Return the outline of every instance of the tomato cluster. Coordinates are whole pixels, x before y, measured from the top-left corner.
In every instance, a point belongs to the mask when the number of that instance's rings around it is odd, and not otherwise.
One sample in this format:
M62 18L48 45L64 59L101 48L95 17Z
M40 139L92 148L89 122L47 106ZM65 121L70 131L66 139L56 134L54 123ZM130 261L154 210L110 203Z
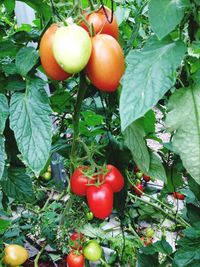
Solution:
M100 259L102 254L102 249L98 242L95 240L91 240L84 244L85 242L85 238L84 234L76 232L74 232L70 235L71 245L71 249L72 249L66 258L66 262L68 266L69 267L84 267L84 262L85 258L91 261L96 261Z
M101 170L97 173L89 175L89 168L84 166L78 167L72 175L70 181L71 189L73 193L79 196L86 196L88 203L90 209L95 217L100 219L104 219L110 215L112 211L113 207L113 193L121 191L124 186L124 178L120 172L115 166L111 165L106 165L106 168Z
M67 26L60 26L56 24L52 24L48 30L46 31L41 39L40 46L40 55L41 63L47 75L54 80L65 80L72 75L81 71L84 69L87 76L94 86L95 85L100 90L108 92L114 92L117 88L120 82L120 80L124 72L125 66L123 52L118 42L118 27L115 15L111 24L107 21L112 18L110 9L106 8L108 18L107 19L102 8L88 15L84 15L87 22L87 25L82 21L79 26L75 24ZM88 25L92 25L94 36L90 36L89 33Z

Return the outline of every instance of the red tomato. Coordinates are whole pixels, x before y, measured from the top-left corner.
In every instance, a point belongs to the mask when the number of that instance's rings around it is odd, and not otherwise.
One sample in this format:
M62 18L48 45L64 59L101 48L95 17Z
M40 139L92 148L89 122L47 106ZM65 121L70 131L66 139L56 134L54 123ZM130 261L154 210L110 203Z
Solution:
M136 166L135 165L134 170L135 173L140 172L140 169Z
M75 252L70 252L67 257L66 260L68 267L84 267L84 256L82 254L80 255L73 253Z
M89 186L88 190L87 191L87 199L89 207L92 212L96 218L103 219L104 219L110 215L112 211L113 207L113 192L111 186L108 184L103 184L99 186Z
M95 34L99 33L106 34L113 36L117 41L118 39L118 35L119 33L117 21L115 16L113 14L113 19L112 23L110 23L108 22L104 12L103 8L100 8L99 10L86 16L86 19L88 23L93 25L94 30ZM105 7L106 11L107 12L109 21L111 20L111 10L107 7ZM89 30L85 23L83 22L79 25L89 32Z
M72 175L70 180L70 184L72 192L78 196L84 196L86 195L86 191L88 188L87 184L91 184L95 183L95 179L90 179L82 172L88 168L89 167L78 167Z
M53 54L52 47L53 40L55 33L58 28L58 25L54 24L52 24L44 34L41 39L40 44L40 49L39 47L41 63L48 77L49 76L51 79L56 80L63 80L67 79L70 75L71 74L66 73L58 64L55 59Z
M140 197L142 195L143 189L143 187L141 183L139 183L135 186L138 188L136 188L131 185L131 189L135 191L133 192L137 193L135 194ZM142 192L140 192L141 190Z
M174 192L173 195L175 199L184 200L185 198L185 197L182 193Z
M115 92L120 82L120 80L124 72L125 66L123 52L118 42L111 36L104 34L98 34L92 38L92 53L89 61L86 67L86 73L92 84L96 86L100 90L107 92Z
M104 177L102 175L101 180L105 180L103 181L108 184L112 187L113 192L117 192L121 191L124 186L124 179L122 175L118 169L115 166L111 165L106 165L107 173Z
M76 250L80 250L82 249L82 245L84 242L85 241L84 234L80 233L79 233L75 231L76 232L73 232L70 236L71 241L72 239L72 244L71 248Z
M150 176L143 174L143 179L147 182L151 181L150 180Z

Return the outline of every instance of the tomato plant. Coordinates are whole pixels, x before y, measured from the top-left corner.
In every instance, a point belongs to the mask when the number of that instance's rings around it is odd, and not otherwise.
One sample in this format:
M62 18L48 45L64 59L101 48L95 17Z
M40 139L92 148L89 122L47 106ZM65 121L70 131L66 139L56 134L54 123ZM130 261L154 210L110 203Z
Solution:
M66 27L61 27L56 30L53 42L53 53L56 60L61 67L63 69L69 73L73 74L76 73L80 72L86 65L87 64L91 54L92 46L91 41L88 34L82 27L75 25L71 25Z
M112 92L116 91L117 87L119 86L120 80L124 72L125 66L123 53L121 48L117 41L111 36L104 34L100 34L92 37L92 53L88 63L86 67L86 74L92 83L94 85L100 90L107 92Z
M4 252L3 262L8 265L11 266L17 266L22 264L27 260L29 256L27 250L23 247L19 245L14 244L10 244L5 247Z
M87 171L87 167L78 167L74 172L71 177L70 182L72 192L78 196L85 196L88 188L88 184L92 184L95 183L95 177L91 178L91 179L86 176L86 174L84 174L84 170Z
M108 172L104 175L102 175L101 180L108 184L112 187L113 192L117 192L121 191L124 186L124 179L122 175L118 169L114 166L109 164L107 165L106 166L106 172Z
M58 28L58 25L54 24L52 24L47 30L42 37L40 43L40 49L39 47L40 53L40 57L41 63L46 73L50 78L54 80L58 80L58 81L67 79L70 75L63 70L56 61L54 56L52 48L54 36Z
M110 9L107 7L105 7L105 10L107 14L108 18L107 20L104 10L101 8L98 10L90 14L85 16L86 21L91 25L93 25L95 35L96 34L100 33L103 34L107 34L113 36L117 41L118 39L118 26L117 21L115 15L113 15L113 19L111 23L110 22L112 18L112 14ZM79 25L89 32L88 26L83 22Z
M66 260L68 267L84 267L84 256L81 254L76 254L76 253L72 251L73 252L70 252L67 256Z
M92 212L96 218L103 219L104 219L110 215L112 211L113 207L113 191L110 185L105 183L104 184L97 186L96 185L90 186L89 187L87 190L87 199L89 207Z
M83 250L83 251L85 258L91 261L98 261L101 257L102 253L102 249L98 242L95 240L90 240L85 246Z

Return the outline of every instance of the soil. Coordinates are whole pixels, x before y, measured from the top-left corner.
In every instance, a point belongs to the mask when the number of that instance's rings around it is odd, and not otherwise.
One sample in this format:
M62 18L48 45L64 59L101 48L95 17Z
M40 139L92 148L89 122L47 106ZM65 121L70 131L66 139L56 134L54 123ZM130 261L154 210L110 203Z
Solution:
M66 259L61 259L63 260L60 260L55 263L40 261L39 263L39 267L65 267L67 266L65 260ZM23 267L34 267L34 260L32 259L30 259L26 261L23 265Z

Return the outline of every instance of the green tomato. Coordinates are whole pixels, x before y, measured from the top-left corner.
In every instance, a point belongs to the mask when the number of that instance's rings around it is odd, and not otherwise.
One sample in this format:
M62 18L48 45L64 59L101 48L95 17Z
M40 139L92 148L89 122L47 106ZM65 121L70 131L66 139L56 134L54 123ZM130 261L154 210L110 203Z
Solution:
M151 228L147 228L146 231L146 237L152 238L154 234L154 230L150 227Z
M137 178L140 179L142 178L143 174L142 172L137 172L136 175Z
M51 179L51 172L48 171L44 173L40 176L43 178L43 180L48 181Z
M86 216L89 221L92 220L93 220L94 216L92 212L88 212L87 211Z
M102 253L102 249L98 242L96 240L93 240L89 241L86 245L83 250L83 255L84 253L85 258L91 261L98 261L101 257Z
M65 72L72 74L80 72L87 64L89 60L91 54L92 48L91 38L90 38L88 33L82 27L75 25L66 26L58 28L55 34L53 44L53 53L55 58L57 62Z

